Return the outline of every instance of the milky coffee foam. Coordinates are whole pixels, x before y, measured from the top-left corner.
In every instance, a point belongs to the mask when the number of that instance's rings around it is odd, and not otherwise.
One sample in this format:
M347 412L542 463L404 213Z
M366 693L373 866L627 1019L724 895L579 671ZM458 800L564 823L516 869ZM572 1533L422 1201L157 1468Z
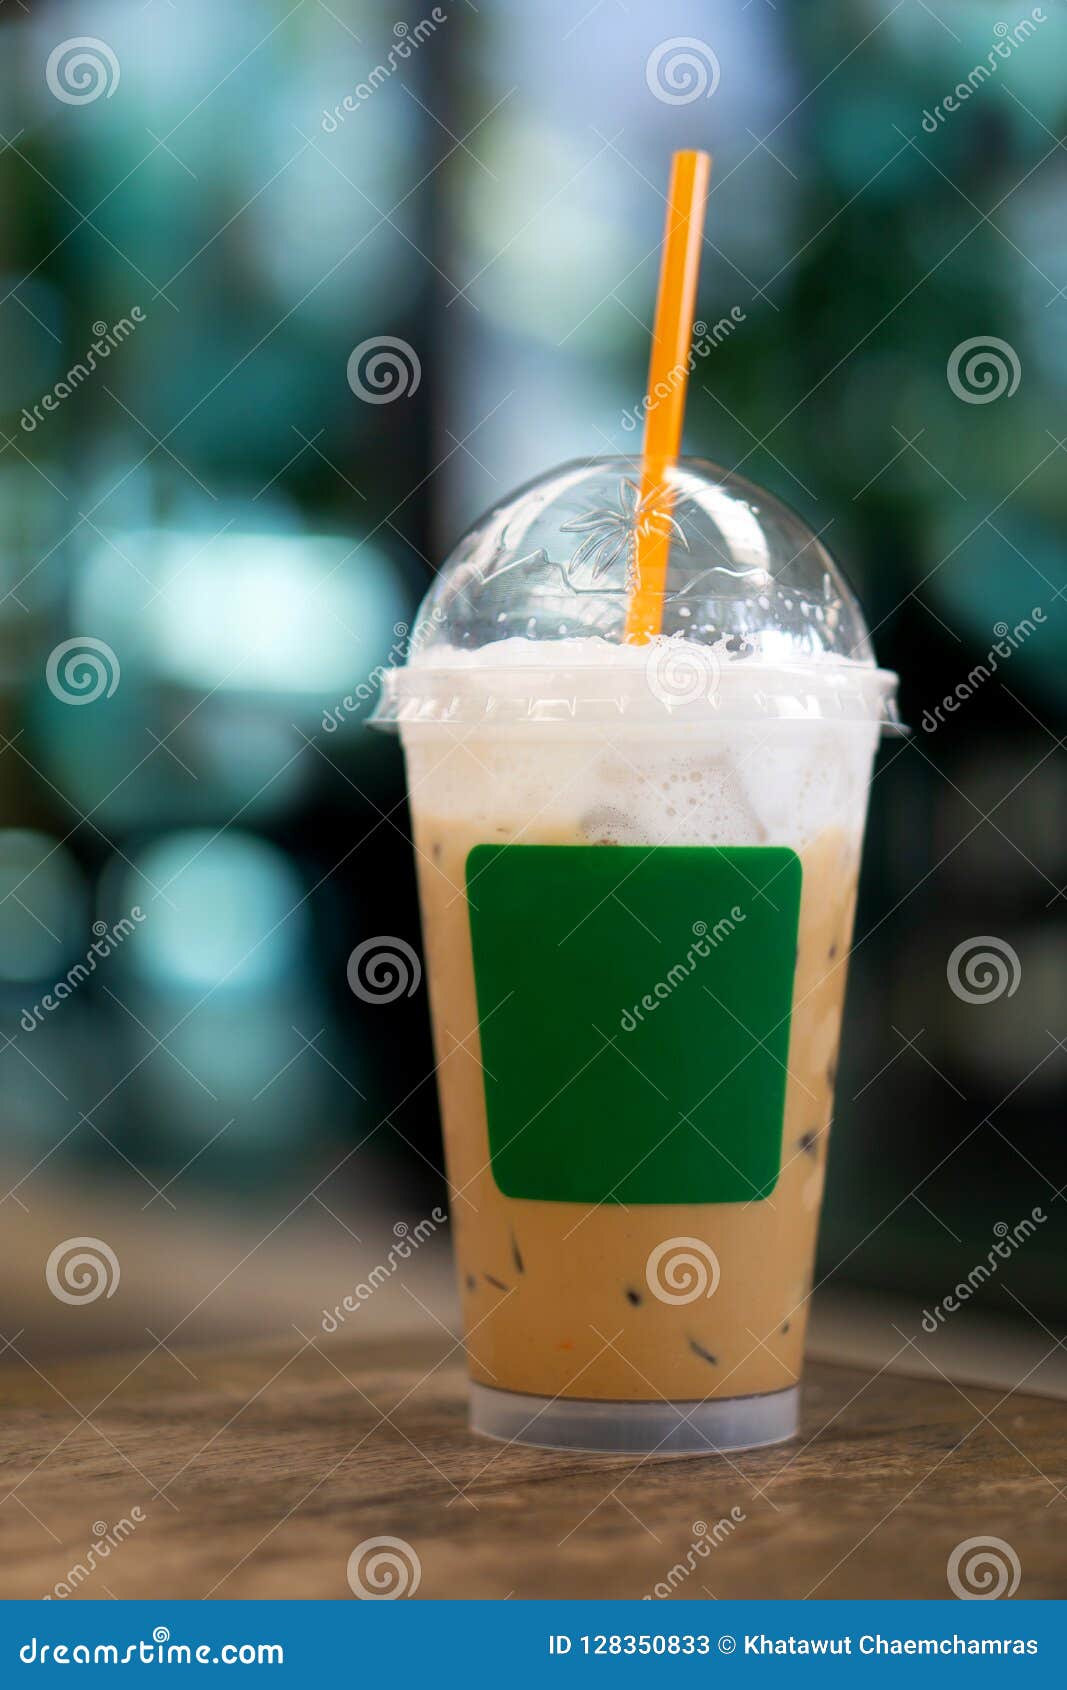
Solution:
M723 662L713 671L706 667L708 649L662 639L641 647L621 647L596 638L539 642L511 639L472 650L436 647L418 654L403 675L418 686L430 680L449 701L448 721L400 720L414 809L462 824L485 841L557 836L597 843L758 845L779 843L801 848L831 826L859 839L880 721L807 714L800 720L744 708L770 688L781 688L780 676L809 700L824 691L831 704L843 669L850 687L861 689L880 672L829 658L806 667L802 677L761 664ZM674 687L698 684L727 697L725 708L712 708L706 695L670 695L670 667L656 668L657 653L667 660L695 657L694 667L675 669ZM553 715L516 721L494 714L497 701L534 699L540 686ZM600 709L608 693L620 709ZM589 684L598 675L607 693Z

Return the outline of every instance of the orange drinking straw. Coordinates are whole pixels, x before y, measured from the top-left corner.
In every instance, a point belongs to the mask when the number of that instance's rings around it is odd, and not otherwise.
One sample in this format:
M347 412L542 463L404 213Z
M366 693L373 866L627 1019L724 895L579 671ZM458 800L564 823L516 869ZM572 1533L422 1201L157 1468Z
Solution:
M706 152L681 150L673 154L648 381L639 506L635 548L636 578L628 601L625 636L628 643L643 643L660 632L670 544L672 495L664 474L676 460L680 449L688 379L694 308L711 159Z

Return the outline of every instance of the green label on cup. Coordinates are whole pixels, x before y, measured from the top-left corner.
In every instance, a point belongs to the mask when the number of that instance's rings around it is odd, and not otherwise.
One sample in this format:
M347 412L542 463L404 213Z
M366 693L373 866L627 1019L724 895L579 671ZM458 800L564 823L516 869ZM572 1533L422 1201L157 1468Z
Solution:
M501 1191L514 1198L626 1204L744 1202L768 1197L779 1176L802 871L797 853L784 847L609 847L506 844L475 846L466 867L492 1172Z

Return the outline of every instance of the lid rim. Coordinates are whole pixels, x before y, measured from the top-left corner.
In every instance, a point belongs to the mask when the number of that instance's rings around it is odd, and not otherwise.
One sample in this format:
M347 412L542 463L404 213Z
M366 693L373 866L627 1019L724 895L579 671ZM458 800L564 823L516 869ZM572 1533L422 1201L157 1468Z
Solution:
M887 732L902 731L895 702L899 678L891 669L826 660L815 666L745 663L723 671L714 684L696 696L676 696L647 684L620 686L620 672L603 665L559 667L506 665L494 672L482 666L420 664L387 672L369 725L380 728L479 730L602 727L607 721L625 724L627 728L670 728L670 732L730 723L767 722L875 726ZM490 684L504 674L516 685L500 688ZM628 680L637 681L642 672L630 669ZM598 687L587 684L592 677L604 683ZM764 679L764 686L747 684Z

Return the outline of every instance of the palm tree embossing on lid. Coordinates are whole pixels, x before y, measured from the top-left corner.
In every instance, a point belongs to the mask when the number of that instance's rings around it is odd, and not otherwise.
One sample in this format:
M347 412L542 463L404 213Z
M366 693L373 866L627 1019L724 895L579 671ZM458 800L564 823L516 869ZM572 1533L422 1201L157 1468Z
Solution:
M688 551L689 545L685 531L673 514L667 489L654 489L642 499L638 482L626 476L619 483L616 503L587 508L561 525L561 532L585 535L569 559L568 574L589 562L592 581L597 582L621 561L625 563L625 589L630 590L636 581L636 558L638 537L658 532Z

